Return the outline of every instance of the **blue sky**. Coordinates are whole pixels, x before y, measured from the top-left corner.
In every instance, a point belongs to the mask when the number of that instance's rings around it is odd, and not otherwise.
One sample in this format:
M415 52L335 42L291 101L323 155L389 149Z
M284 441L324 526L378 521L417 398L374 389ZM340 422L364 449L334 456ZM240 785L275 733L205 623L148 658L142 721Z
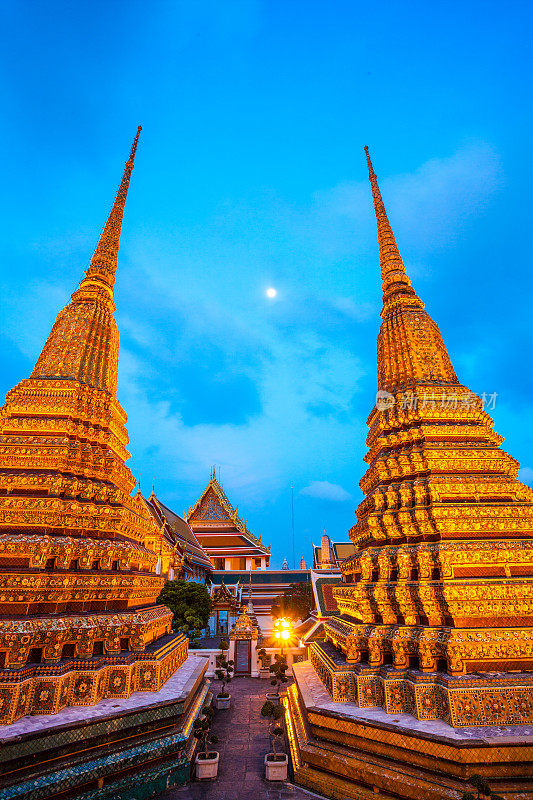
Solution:
M290 485L294 485L297 559L310 557L310 544L326 527L333 538L345 539L360 497L367 418L375 397L380 288L376 234L362 145L369 145L396 237L413 283L440 327L460 380L477 392L498 392L494 418L507 450L521 462L523 480L533 483L532 429L530 188L531 184L531 10L528 3L458 2L231 2L4 2L2 6L0 166L2 171L1 393L29 374L59 309L66 303L89 260L111 202L137 125L143 129L125 217L116 289L117 319L122 336L118 395L128 414L132 468L148 491L154 475L159 496L179 512L191 505L208 480L210 465L220 465L223 486L254 532L272 542L274 567L290 554ZM270 285L279 291L273 302L264 293Z

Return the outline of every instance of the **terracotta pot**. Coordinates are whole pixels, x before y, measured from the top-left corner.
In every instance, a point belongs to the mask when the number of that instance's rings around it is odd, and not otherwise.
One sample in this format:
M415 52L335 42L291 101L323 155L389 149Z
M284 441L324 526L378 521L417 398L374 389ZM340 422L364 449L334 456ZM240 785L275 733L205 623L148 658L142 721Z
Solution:
M270 676L270 671L268 667L266 668L260 668L259 673L259 677L262 679L268 679Z
M228 709L230 706L231 696L223 697L216 695L214 701L215 707L218 709Z
M200 780L213 779L217 777L219 760L219 753L215 751L212 751L207 754L207 758L199 758L200 754L196 756L195 763L195 770L196 778Z
M276 692L267 692L266 695L266 699L270 701L275 704L279 704L280 702L280 695Z
M285 754L277 754L276 758L281 760L268 760L270 759L274 759L274 753L269 753L265 756L266 780L273 781L283 781L287 780L288 760L288 756Z

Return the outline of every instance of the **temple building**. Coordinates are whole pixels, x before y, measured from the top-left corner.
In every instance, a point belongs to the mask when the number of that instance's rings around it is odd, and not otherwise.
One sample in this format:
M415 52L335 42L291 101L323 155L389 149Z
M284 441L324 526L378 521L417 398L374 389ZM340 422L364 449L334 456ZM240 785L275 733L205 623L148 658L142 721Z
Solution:
M161 557L161 571L164 577L170 580L177 578L196 581L204 584L210 582L213 565L210 559L199 543L192 529L184 519L161 502L156 496L154 487L150 498L145 501L158 527L162 530L164 539L168 542L169 546L176 555L172 562L165 563Z
M238 515L238 507L233 508L216 477L213 467L208 485L194 505L186 513L185 518L201 546L210 559L216 571L233 570L267 570L270 560L270 548L263 545L261 538L257 538L249 531L246 521L242 521Z
M128 769L135 768L136 779L150 785L170 786L185 780L192 751L191 724L206 698L205 663L189 654L186 636L171 631L172 612L155 602L164 583L161 566L182 560L184 549L167 538L142 499L128 466L126 415L116 396L119 340L113 295L123 214L140 132L139 127L113 206L83 280L59 315L30 376L11 389L0 412L1 445L0 454L0 738L3 762L0 795L11 798L75 796L119 799L128 793ZM47 715L38 725L25 715Z
M212 574L212 589L214 600L218 598L217 590L223 586L228 591L236 598L233 614L229 610L227 618L225 612L227 607L220 608L215 601L213 605L213 613L210 623L211 635L215 636L224 632L233 621L239 609L241 602L251 594L258 625L263 633L268 634L273 629L272 606L275 600L282 595L293 584L310 581L310 571L305 569L293 570L289 569L269 570L219 572L215 570Z
M255 537L238 515L238 507L233 508L212 468L209 483L196 502L185 514L185 519L204 552L208 555L213 567L210 577L213 609L209 625L209 633L212 638L227 634L238 618L242 604L251 595L256 620L261 633L268 634L273 626L271 611L273 602L292 584L309 581L309 571L304 568L291 570L285 560L285 566L278 570L270 570L270 545L266 546L262 543L262 537Z
M319 546L312 544L312 553L313 557L312 562L314 570L339 570L341 562L355 554L356 548L352 542L333 542L325 530Z
M349 533L356 552L340 564L342 580L325 577L328 597L321 619L323 638L309 642L309 661L294 666L295 684L288 689L289 731L296 781L325 794L359 799L379 795L385 798L457 798L469 790L468 779L476 773L488 780L493 791L512 798L533 797L533 752L528 735L533 713L533 491L517 480L519 464L499 447L504 439L495 432L482 400L459 382L438 328L411 285L392 232L367 149L368 168L376 216L383 291L382 323L378 338L378 395L368 419L367 470L360 483L365 498L357 509L357 522Z

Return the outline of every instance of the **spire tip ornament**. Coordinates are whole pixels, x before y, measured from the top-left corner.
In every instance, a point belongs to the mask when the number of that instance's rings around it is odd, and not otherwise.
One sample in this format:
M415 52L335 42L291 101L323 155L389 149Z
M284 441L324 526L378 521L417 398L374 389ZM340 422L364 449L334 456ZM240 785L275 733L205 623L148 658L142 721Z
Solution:
M79 288L94 283L104 286L112 295L114 285L123 215L140 134L143 127L139 125L133 142L120 185L111 210L85 276Z
M424 304L412 287L390 224L367 146L365 146L369 175L376 218L383 294L382 323L378 339L378 389L393 393L402 388L411 388L420 384L431 385L450 384L458 385L458 381L437 325L424 310Z
M113 293L123 215L141 127L139 125L116 197L85 276L72 296L72 301L59 314L32 373L33 379L50 379L67 378L115 394L117 381L119 334L113 315L114 310Z

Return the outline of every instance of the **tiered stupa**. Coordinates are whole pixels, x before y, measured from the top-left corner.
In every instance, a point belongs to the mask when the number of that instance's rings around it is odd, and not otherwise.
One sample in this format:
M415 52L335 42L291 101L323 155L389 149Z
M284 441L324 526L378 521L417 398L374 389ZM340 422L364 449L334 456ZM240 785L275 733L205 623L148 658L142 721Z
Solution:
M350 663L365 663L377 672L387 662L395 668L385 678L366 676L358 693L391 712L407 711L421 718L442 718L456 727L533 721L533 667L533 491L517 480L518 462L499 448L503 440L496 432L482 400L458 381L439 330L411 285L390 226L367 149L368 166L377 222L383 293L382 325L378 338L378 400L368 419L368 469L360 484L366 496L357 511L358 520L349 535L359 551L341 567L347 586L333 590L340 612L354 622L342 621L342 633L331 620L330 636L343 647ZM479 672L474 693L452 677ZM418 677L415 686L407 670L412 667L428 678Z
M533 797L533 754L529 727L533 715L533 491L517 480L519 464L504 451L482 400L458 381L438 328L411 285L390 226L367 149L368 166L377 221L383 292L382 324L378 339L378 396L368 420L368 469L360 484L365 496L349 535L357 552L341 563L342 581L329 587L338 607L322 618L324 638L309 644L309 661L293 666L295 681L288 693L288 728L296 781L324 794L366 800L378 794L386 800L458 800L469 788L468 779L479 774L505 798Z
M130 496L136 482L125 463L128 458L125 413L116 398L119 335L114 316L113 290L123 214L140 131L139 127L114 204L91 262L70 303L60 312L30 378L23 381L8 393L0 414L0 573L0 722L10 723L27 714L54 714L69 705L93 705L103 698L126 698L134 691L157 691L187 657L187 641L183 635L171 635L171 611L154 604L164 581L156 571L162 548L161 533L140 497Z

